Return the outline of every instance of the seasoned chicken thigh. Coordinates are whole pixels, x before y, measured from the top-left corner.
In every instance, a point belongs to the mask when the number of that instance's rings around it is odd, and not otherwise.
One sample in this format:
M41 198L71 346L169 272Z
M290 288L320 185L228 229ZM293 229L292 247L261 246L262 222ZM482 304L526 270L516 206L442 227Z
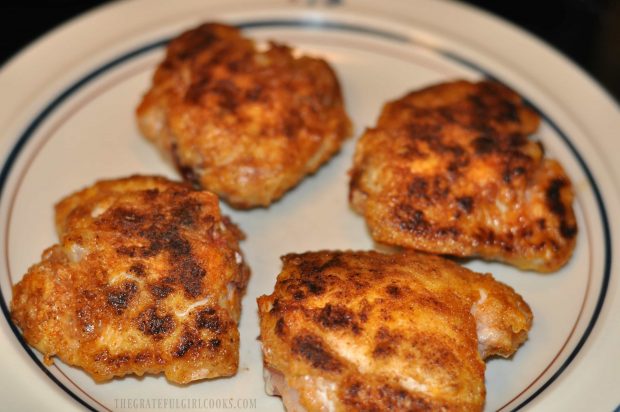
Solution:
M56 207L56 222L60 242L45 251L40 262L32 266L22 280L14 287L11 308L13 320L22 330L26 341L40 351L49 363L55 355L68 364L81 367L98 382L129 374L164 373L171 382L184 383L199 379L233 375L237 370L239 339L237 324L240 313L240 299L250 274L237 243L244 235L225 217L221 216L217 196L163 178L134 176L126 179L102 181L62 200Z
M307 175L314 172L338 151L343 141L351 133L351 125L344 108L340 86L334 70L324 60L306 56L296 56L288 46L272 43L264 50L258 49L254 42L243 37L238 29L224 24L204 24L177 37L168 46L165 59L157 68L152 85L137 109L138 125L144 136L156 144L162 153L174 163L186 180L214 192L233 206L240 208L267 206L279 198Z
M475 83L457 81L437 85L413 92L385 105L376 127L366 131L358 143L351 173L350 198L353 208L364 216L374 239L379 242L434 253L469 257L474 256L503 261L521 268L545 272L556 271L568 261L574 249L577 231L576 221L572 206L573 192L570 180L558 162L544 157L542 145L527 138L538 129L539 117L512 91L497 83L486 81Z
M440 257L413 252L391 255L374 252L344 252L323 251L286 255L272 295L258 298L262 347L268 392L281 395L288 411L396 411L429 410L480 411L485 404L484 359L493 355L509 357L527 337L532 321L530 308L517 293L491 276L478 274Z

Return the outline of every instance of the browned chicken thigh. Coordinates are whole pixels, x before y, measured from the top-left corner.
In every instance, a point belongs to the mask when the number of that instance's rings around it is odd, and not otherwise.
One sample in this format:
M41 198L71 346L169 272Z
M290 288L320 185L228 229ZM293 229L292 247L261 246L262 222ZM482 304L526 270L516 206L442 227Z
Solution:
M488 275L478 274L440 257L413 252L391 255L374 252L345 252L324 251L283 256L284 267L277 280L273 294L258 298L262 347L268 392L281 395L288 411L414 411L421 410L480 411L485 402L484 359L492 355L511 356L526 338L533 319L530 308L516 292Z
M520 268L548 272L557 270L568 261L574 249L577 231L576 221L572 206L573 194L571 182L558 161L545 158L541 144L527 138L538 129L539 117L512 91L497 83L486 81L475 83L456 81L437 85L413 92L385 105L376 127L366 131L358 143L351 173L350 198L353 208L365 217L372 236L378 242L431 252L465 257L474 256L507 262Z
M165 59L157 68L151 89L145 95L137 110L138 125L143 134L157 145L161 152L173 162L186 179L215 193L235 207L244 208L269 205L298 183L306 175L314 172L339 150L343 140L351 133L351 125L344 108L340 86L334 71L324 60L306 56L297 57L288 46L272 43L264 50L258 49L254 42L243 37L237 28L221 24L204 24L179 36L169 44Z
M40 263L35 264L14 288L11 307L13 320L22 330L26 341L42 353L49 363L54 355L69 364L81 367L99 382L128 374L164 373L171 382L186 383L198 379L232 375L237 371L239 339L237 324L240 313L240 299L250 274L237 243L244 235L225 217L221 216L217 196L163 178L134 176L126 179L102 181L63 200L56 205L56 223L60 242L44 252Z

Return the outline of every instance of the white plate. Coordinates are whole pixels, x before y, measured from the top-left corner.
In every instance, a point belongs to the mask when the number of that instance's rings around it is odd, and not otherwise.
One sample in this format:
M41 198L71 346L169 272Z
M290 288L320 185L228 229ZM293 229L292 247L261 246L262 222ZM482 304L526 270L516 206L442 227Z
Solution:
M255 298L271 291L280 267L279 256L287 252L332 248L347 249L373 248L364 223L347 205L347 173L356 139L351 139L336 158L269 209L240 212L224 208L249 236L242 245L254 273L242 305L240 371L234 378L200 382L184 387L169 385L163 377L128 378L97 385L82 371L57 361L51 368L42 365L40 355L24 344L15 327L6 320L11 287L40 256L41 251L55 242L52 206L58 199L96 180L136 173L155 173L178 177L136 130L133 112L162 54L165 41L204 20L219 20L239 25L253 38L282 40L306 52L326 57L337 69L358 136L365 127L373 124L383 103L417 87L452 78L495 77L519 91L543 115L544 123L535 137L543 141L550 156L560 159L575 184L579 235L574 258L560 272L548 275L522 272L500 264L470 263L475 270L489 271L521 293L534 310L535 320L529 339L512 360L491 360L487 368L487 410L528 408L547 410L614 409L620 402L617 385L620 362L620 302L617 296L617 246L618 222L610 220L609 212L620 209L616 183L620 178L620 162L613 160L620 151L620 113L611 99L579 69L531 37L501 21L457 3L432 1L359 1L335 5L306 6L304 2L239 0L170 2L165 0L118 2L73 21L29 47L0 71L0 154L4 159L0 180L0 284L2 296L0 397L6 410L66 410L86 407L99 410L253 409L263 411L282 410L280 399L264 395Z

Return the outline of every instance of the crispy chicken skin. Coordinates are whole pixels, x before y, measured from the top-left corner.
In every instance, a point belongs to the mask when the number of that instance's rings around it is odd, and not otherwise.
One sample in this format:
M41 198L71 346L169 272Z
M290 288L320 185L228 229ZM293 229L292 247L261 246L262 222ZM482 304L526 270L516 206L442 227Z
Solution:
M11 309L13 320L20 327L27 342L41 352L49 363L54 355L68 364L81 367L98 382L129 374L138 375L164 373L170 382L185 383L199 379L233 375L237 371L239 339L237 324L240 313L240 299L247 284L249 269L244 263L238 244L243 235L239 229L220 213L217 197L209 192L195 190L187 185L156 177L133 176L125 179L102 181L66 198L56 205L56 223L60 242L44 251L41 262L34 265L14 288Z
M262 347L268 392L281 395L288 411L395 411L432 410L477 411L483 408L485 396L483 359L493 355L510 356L526 338L533 318L530 309L517 293L491 276L475 273L441 257L411 251L401 254L389 255L376 252L350 252L322 251L286 255L273 294L258 298Z
M156 144L162 153L172 161L186 180L214 192L236 208L246 208L269 205L298 183L306 175L314 172L340 149L342 141L351 134L351 124L345 111L339 83L335 73L324 60L305 56L295 57L288 46L272 43L263 51L257 50L254 42L243 37L237 28L220 24L204 24L179 36L169 44L165 59L156 70L151 89L147 92L137 110L138 125L144 136Z
M353 208L365 217L372 236L378 242L435 253L465 257L474 256L506 262L520 268L546 272L556 271L569 260L575 245L577 230L575 215L572 208L573 194L571 182L559 162L544 157L542 145L527 138L538 129L539 116L524 104L519 96L504 86L490 81L477 82L456 81L437 85L413 92L385 105L376 127L366 131L357 146L350 180L350 200Z

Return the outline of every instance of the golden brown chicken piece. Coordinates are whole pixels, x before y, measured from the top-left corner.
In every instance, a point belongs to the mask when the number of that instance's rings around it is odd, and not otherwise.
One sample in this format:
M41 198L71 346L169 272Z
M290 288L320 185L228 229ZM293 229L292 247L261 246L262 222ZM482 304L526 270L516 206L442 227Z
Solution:
M572 208L573 194L570 180L557 161L544 158L542 144L527 139L539 126L539 116L524 104L519 96L504 86L487 80L476 83L456 81L437 85L413 92L385 106L376 127L366 131L358 144L351 173L350 198L353 208L365 217L372 235L376 241L434 253L461 256L479 256L486 259L504 261L520 268L548 272L557 270L569 260L575 245L577 229L575 216Z
M244 263L238 243L244 234L225 217L221 216L217 196L163 178L134 176L126 179L102 181L63 200L56 205L56 221L60 242L43 252L41 262L32 266L22 280L14 287L11 308L13 319L22 330L26 341L42 353L49 363L54 355L68 364L81 367L99 382L128 374L164 373L171 382L186 383L198 379L232 375L237 371L239 339L237 327L240 311L240 298L248 281L249 270Z
M275 201L307 175L315 171L339 150L343 141L351 133L351 125L343 106L343 100L336 74L324 60L305 56L295 57L288 46L273 43L265 50L260 52L252 41L243 37L237 28L219 24L204 24L181 35L169 44L165 60L157 67L152 86L137 109L138 127L177 167L186 180L214 192L234 206L240 208L266 206Z
M509 287L494 280L492 276L477 274L441 257L412 252L392 256L375 252L321 252L290 254L283 257L284 267L277 280L274 294L258 298L262 346L268 392L282 395L287 411L409 411L416 410L475 411L483 409L485 397L483 358L493 355L509 357L526 338L533 316L527 304Z

